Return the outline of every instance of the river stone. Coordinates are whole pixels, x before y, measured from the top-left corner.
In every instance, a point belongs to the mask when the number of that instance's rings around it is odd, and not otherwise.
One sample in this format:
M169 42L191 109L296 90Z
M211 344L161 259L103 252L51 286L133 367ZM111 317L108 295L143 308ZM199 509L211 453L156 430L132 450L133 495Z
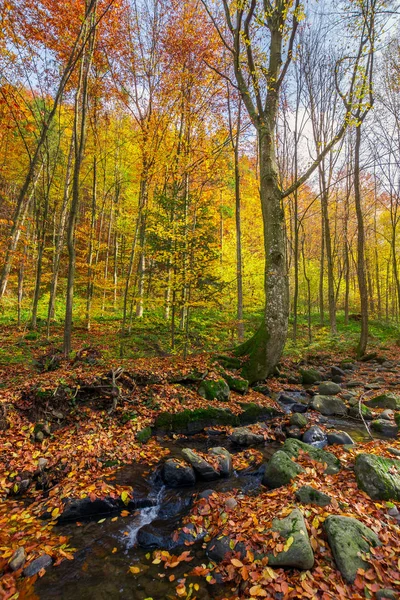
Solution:
M223 377L231 390L232 390L243 395L247 393L249 388L249 381L239 377L234 377L227 373L223 373Z
M186 460L190 463L195 471L203 480L208 481L214 480L220 478L220 473L210 464L200 456L193 450L189 448L182 449L182 454Z
M295 426L291 426L286 429L286 434L288 438L302 439L303 435L301 430L297 427Z
M283 443L282 451L286 453L291 457L297 458L299 454L300 450L307 453L313 460L326 465L325 474L335 474L339 472L341 468L341 464L339 459L331 453L321 449L316 448L299 440L292 439L288 439Z
M317 411L326 416L345 416L347 413L347 408L343 401L338 398L331 396L317 395L313 397L311 404L311 408Z
M346 374L344 370L337 366L332 366L331 368L331 372L332 376L346 377L345 376Z
M234 539L229 536L223 535L218 535L211 539L206 548L206 553L209 559L217 563L222 562L228 555L239 554L242 559L246 556L246 548L243 542L236 543Z
M291 411L294 413L303 413L307 412L308 408L307 404L296 403L291 406Z
M375 431L385 437L396 438L399 430L396 424L393 422L388 421L384 419L378 419L372 421L370 426L373 431Z
M23 572L24 576L27 577L33 576L43 569L45 569L52 565L53 561L51 557L47 554L43 554L43 555L36 559L26 566Z
M329 446L330 445L343 445L352 444L356 443L354 441L349 434L343 431L331 431L333 432L328 432L327 437Z
M232 457L230 453L223 447L215 447L210 449L209 453L217 456L219 463L219 470L221 477L229 477L233 474L233 470Z
M292 543L286 552L285 551L279 552L276 556L272 553L268 554L268 565L274 567L288 567L308 570L312 568L314 564L314 557L303 515L299 509L294 509L286 518L280 519L274 519L272 523L272 529L280 534L280 536L286 540L293 538Z
M333 396L338 394L341 390L341 386L331 381L324 381L319 384L318 391L320 395L327 396Z
M222 401L229 401L230 391L229 387L227 383L223 378L218 380L203 380L199 386L198 391L199 395L208 400L212 400L216 399Z
M238 427L233 430L229 437L230 441L238 445L243 446L251 446L259 444L264 443L264 435L254 433L249 429L245 427Z
M23 547L19 547L14 553L9 563L9 565L12 571L16 571L23 567L25 563L26 559L26 553L24 548Z
M392 394L382 394L374 398L365 401L365 404L371 408L376 408L396 410L400 410L400 397L396 396Z
M368 407L363 404L361 404L361 411L362 415L365 420L373 420L373 415L371 411ZM354 418L362 420L361 419L359 412L359 405L357 400L357 404L349 409L349 415Z
M368 494L373 500L394 500L400 501L400 460L386 458L375 455L363 454L359 454L355 461L354 469L358 487Z
M327 437L325 432L318 426L314 425L307 430L303 435L303 442L310 444L316 443L327 444Z
M95 518L99 518L107 516L116 512L120 509L120 504L118 500L110 497L97 498L93 501L88 497L81 499L73 499L67 500L63 511L58 518L58 523L61 524L66 522L86 520Z
M289 421L290 425L300 427L298 428L303 428L307 425L308 421L308 418L303 414L299 413L295 412L297 413L292 414Z
M188 465L183 465L179 461L172 459L168 459L164 464L162 476L165 484L171 487L177 487L190 485L194 485L196 480L195 474L193 468Z
M264 395L268 397L269 395L270 397L271 393L270 387L264 384L259 384L254 386L253 385L253 390Z
M263 485L267 486L270 488L277 488L289 484L296 476L305 471L302 467L293 461L291 459L285 452L279 450L274 453L270 460L266 465L262 481Z
M390 409L386 409L379 415L380 419L388 420L389 421L393 421L394 419L394 411Z
M327 534L329 544L333 554L337 567L345 580L349 583L353 583L357 574L357 570L361 568L367 570L370 565L358 555L369 553L371 546L375 547L381 545L378 536L370 529L355 518L333 515L326 518L324 524L324 528Z
M308 369L299 369L300 374L302 378L302 383L306 385L311 385L321 381L322 377L321 373L317 370L312 368Z
M308 485L306 485L299 488L295 493L296 497L301 503L306 504L317 505L321 507L328 506L331 502L331 497L328 495Z

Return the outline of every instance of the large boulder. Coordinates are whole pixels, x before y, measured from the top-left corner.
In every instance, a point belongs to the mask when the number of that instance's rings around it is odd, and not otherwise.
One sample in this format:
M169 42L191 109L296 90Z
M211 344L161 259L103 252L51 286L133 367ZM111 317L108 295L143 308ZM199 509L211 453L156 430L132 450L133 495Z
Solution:
M314 447L299 440L293 439L287 439L282 446L282 451L289 455L291 457L297 458L300 451L307 453L312 459L320 463L327 465L325 472L327 474L335 474L339 472L341 468L341 464L338 458L337 458L331 453L321 449Z
M119 511L121 507L120 502L116 499L109 497L97 498L92 501L90 497L86 497L82 499L68 499L65 504L64 509L60 516L58 518L58 523L62 524L67 522L97 519L111 515Z
M326 416L343 416L347 415L347 408L344 402L338 398L331 396L317 395L313 397L311 404L311 408L317 411Z
M376 408L396 410L400 411L400 397L393 394L382 394L374 398L365 401L365 404L371 408Z
M275 453L267 464L263 476L262 483L270 488L277 488L288 484L299 474L305 470L299 465L292 461L286 453L279 450Z
M331 502L331 497L328 495L308 485L300 487L295 494L298 501L304 504L308 504L315 505L322 507L329 505Z
M216 380L203 380L200 385L198 389L198 394L208 400L212 400L229 401L230 391L229 387L227 383L224 379L220 379Z
M320 395L331 396L337 395L341 390L341 386L334 382L330 381L324 381L319 384L318 391Z
M221 477L229 477L232 475L233 471L232 457L230 453L226 449L222 447L214 447L208 452L211 454L217 456L219 464L219 470Z
M391 500L400 501L400 460L386 458L375 455L364 454L360 454L356 457L354 468L358 487L368 494L374 500Z
M187 461L191 464L194 470L199 476L202 480L209 481L214 480L220 478L220 473L209 463L193 450L189 448L182 449L182 454Z
M393 422L388 421L384 419L378 419L372 421L370 426L372 430L376 432L385 437L394 438L397 436L399 430L397 425Z
M253 446L259 444L264 443L264 435L254 433L249 429L245 427L238 427L233 430L229 437L230 441L240 446Z
M326 518L324 524L324 528L327 534L329 544L333 554L337 567L345 580L349 583L353 583L360 568L367 570L369 565L361 556L369 553L371 547L381 546L381 544L377 535L370 529L355 518L333 515Z
M194 485L196 480L194 469L192 467L177 460L172 459L168 459L164 464L162 476L164 481L167 486L172 487L179 487L183 486Z
M302 383L306 385L311 385L321 381L322 377L321 373L317 370L312 368L308 369L302 369L302 367L299 371L302 378Z
M268 565L276 568L287 567L301 569L311 569L314 564L314 557L303 515L299 509L294 509L286 518L273 520L272 529L277 532L286 542L283 551L278 553L276 556L272 553L268 553Z

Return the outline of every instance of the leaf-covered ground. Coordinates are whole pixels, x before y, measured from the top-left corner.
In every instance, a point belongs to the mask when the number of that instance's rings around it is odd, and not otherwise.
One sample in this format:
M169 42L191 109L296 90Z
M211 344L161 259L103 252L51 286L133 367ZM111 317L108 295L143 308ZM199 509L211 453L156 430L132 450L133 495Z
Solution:
M25 567L44 553L51 556L56 566L63 560L74 560L74 550L55 527L66 498L118 498L126 505L134 495L135 489L113 483L113 475L120 465L132 462L155 466L168 452L155 436L144 444L137 440L137 433L153 425L160 412L178 413L188 408L229 407L235 415L243 411L243 401L276 408L276 401L251 389L245 397L232 393L229 403L205 400L196 391L197 385L184 379L191 374L208 372L208 378L219 378L218 369L209 355L201 355L188 360L168 359L112 360L106 364L86 351L75 362L61 359L57 369L40 373L30 364L0 369L0 407L8 428L0 432L0 600L32 597L34 581L45 572L25 579L21 569L11 572L9 561L18 547L23 546L26 553ZM294 484L252 497L230 492L238 503L233 511L226 508L227 495L219 493L198 501L187 519L197 527L206 529L209 537L224 530L247 545L247 558L240 560L234 555L221 565L196 567L194 574L204 576L212 585L217 575L233 587L232 598L262 597L284 600L292 598L372 598L379 588L400 586L400 540L398 523L388 516L386 502L375 502L357 488L352 468L356 453L363 451L388 455L387 445L400 449L400 440L374 441L346 450L339 446L328 448L340 458L345 468L337 475L323 476L321 466L302 455L300 461L306 469ZM305 507L304 512L316 559L313 571L271 569L265 560L255 561L256 552L264 547L280 549L283 541L268 532L272 518L288 515L295 505L294 492L300 483L311 483L335 498L327 508ZM344 583L333 561L322 527L325 517L332 513L356 517L375 531L384 545L375 550L370 569L359 573L353 587ZM288 376L297 373L298 365L288 360L282 364L282 377L267 381L271 392L298 389L300 385L287 383ZM156 551L150 559L161 568L175 569L174 563L188 562L187 574L190 572L190 555L186 553L174 559L167 553ZM234 456L234 468L240 469L259 462L261 457L257 450L249 450ZM271 440L277 437L285 417L270 424L267 428L254 425L249 428ZM176 584L175 593L178 598L196 598L196 588L181 578ZM381 390L394 388L400 379L396 372L381 372ZM361 363L354 377L364 382L372 380L370 363ZM324 355L315 364L333 364L342 358ZM112 373L123 367L116 392L112 385ZM49 428L39 440L36 435L38 422ZM39 466L41 458L47 461L45 478ZM376 390L365 392L361 385L358 391L366 396L377 394ZM388 358L397 358L397 350L386 352ZM115 396L117 400L117 408L110 413ZM30 481L27 490L23 489L23 481ZM221 426L228 434L232 428Z

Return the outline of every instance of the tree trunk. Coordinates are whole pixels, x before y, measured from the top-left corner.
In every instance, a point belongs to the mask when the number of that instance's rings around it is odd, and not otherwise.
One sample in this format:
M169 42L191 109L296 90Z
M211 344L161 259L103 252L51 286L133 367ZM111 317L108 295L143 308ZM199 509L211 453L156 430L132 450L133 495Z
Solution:
M362 209L360 182L360 157L361 135L361 123L356 128L356 135L354 161L354 195L358 228L357 235L357 249L358 253L357 260L357 266L358 282L360 299L361 321L361 327L360 338L357 349L357 356L362 357L366 351L368 340L368 294L365 263L365 244L364 221Z

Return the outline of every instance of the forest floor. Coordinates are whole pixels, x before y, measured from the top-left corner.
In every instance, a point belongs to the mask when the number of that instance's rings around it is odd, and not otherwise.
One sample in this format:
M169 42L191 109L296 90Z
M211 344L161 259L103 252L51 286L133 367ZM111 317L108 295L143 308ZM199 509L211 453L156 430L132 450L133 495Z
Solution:
M291 415L281 414L266 421L260 416L265 412L283 409L276 399L282 392L304 392L298 370L302 367L319 369L322 379L329 379L332 366L341 364L344 359L351 359L356 369L344 377L340 397L347 391L364 400L385 392L400 393L400 370L399 347L379 340L379 354L367 362L356 363L346 347L343 352L322 350L284 358L278 376L267 380L268 390L249 389L244 395L231 391L228 401L206 399L197 393L200 380L221 380L221 365L210 352L191 356L185 361L177 357L160 357L133 359L110 358L105 333L101 343L84 348L70 361L53 351L57 344L45 345L42 337L5 326L0 333L0 599L36 598L35 583L52 563L55 569L61 562L74 560L74 550L59 523L70 499L108 500L114 509L109 519L124 519L135 509L135 486L117 484L112 478L125 464L140 463L154 469L169 456L163 439L184 438L193 416L176 421L180 426L174 430L174 415L204 416L211 409L229 409L231 423L209 423L222 435L229 436L245 411L257 409L260 419L247 426L251 433L263 436L266 444L283 442ZM393 448L400 453L400 437L365 441L352 446L333 445L326 448L341 460L342 470L327 476L320 464L301 451L297 461L305 469L294 481L275 490L263 486L255 496L236 491L227 493L215 491L211 496L195 499L183 523L205 533L202 545L217 535L231 535L231 553L221 563L207 562L190 569L191 542L186 541L183 550L175 556L161 549L147 554L149 563L159 566L161 578L167 574L172 590L167 598L197 598L198 578L203 578L209 587L222 582L229 586L220 598L270 598L276 600L295 598L375 598L383 588L392 588L394 598L400 589L400 530L393 503L372 499L357 487L353 464L358 454L365 453L393 458ZM294 493L301 484L310 484L333 497L329 506L302 506L315 559L314 567L306 570L270 568L267 558L258 558L259 549L267 545L271 552L287 551L293 541L271 533L272 518L285 518L298 505ZM383 546L371 549L353 584L344 580L334 561L323 525L326 518L333 514L355 517L377 534ZM246 469L262 458L256 448L234 454L234 469ZM306 428L317 423L326 432L330 424L319 412L310 410ZM173 569L187 562L185 577L176 577ZM131 575L136 579L141 577L140 567L132 566ZM306 387L310 398L319 389L317 384ZM245 552L234 552L237 542L245 545ZM20 558L14 571L9 561ZM237 371L231 369L230 376L237 377Z

